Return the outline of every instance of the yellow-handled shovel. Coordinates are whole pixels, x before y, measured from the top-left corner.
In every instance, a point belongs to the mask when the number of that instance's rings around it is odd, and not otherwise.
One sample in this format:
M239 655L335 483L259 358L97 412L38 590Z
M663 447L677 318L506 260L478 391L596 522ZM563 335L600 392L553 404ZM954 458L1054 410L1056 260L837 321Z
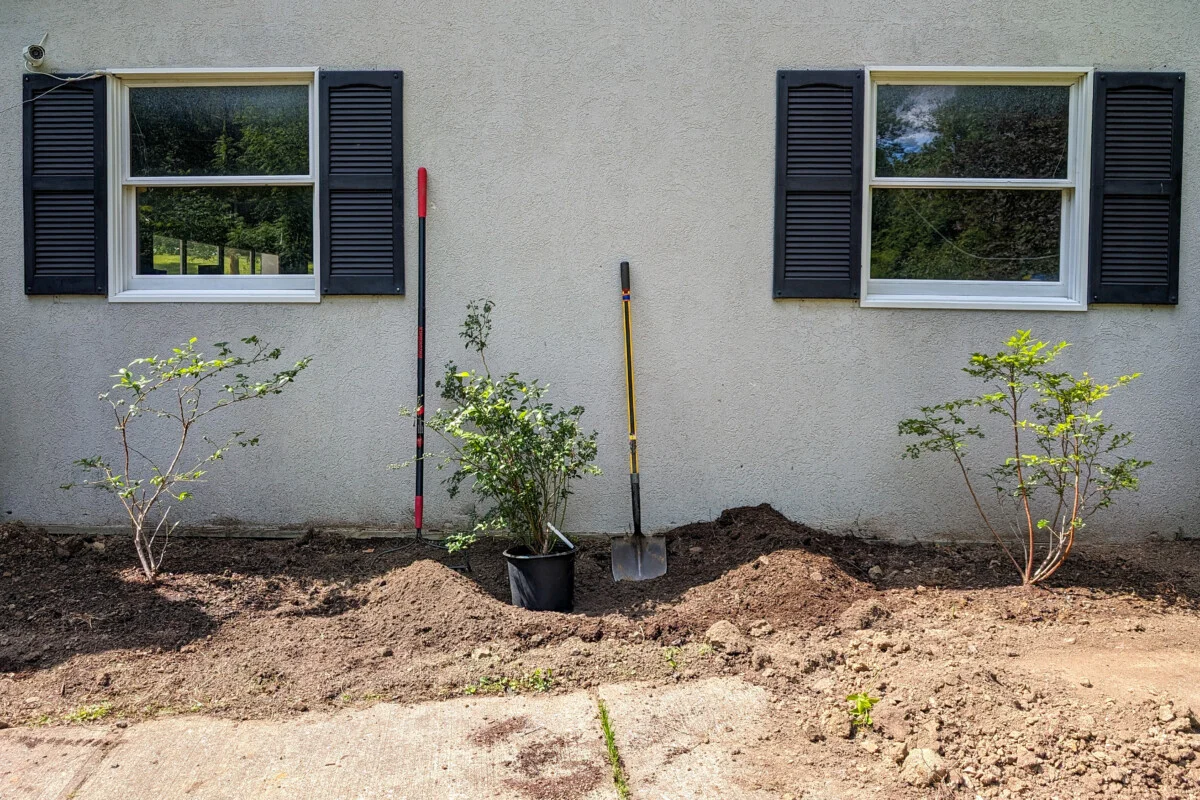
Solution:
M622 308L626 370L626 392L630 461L630 475L633 521L633 535L613 538L611 544L613 580L647 580L666 574L666 542L664 536L645 536L641 529L640 479L638 464L636 419L636 403L632 346L630 272L629 262L623 261L620 265L622 293Z

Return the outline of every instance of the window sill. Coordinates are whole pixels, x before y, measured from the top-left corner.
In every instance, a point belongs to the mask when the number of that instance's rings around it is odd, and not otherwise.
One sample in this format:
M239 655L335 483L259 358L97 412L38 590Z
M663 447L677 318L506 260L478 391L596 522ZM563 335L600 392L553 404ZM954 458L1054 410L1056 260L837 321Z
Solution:
M264 289L214 290L183 289L136 289L123 291L109 297L110 302L126 303L183 302L207 303L320 303L320 294L314 289L280 289L274 290Z
M1087 303L1064 297L1011 297L969 296L889 295L865 295L860 301L861 306L870 308L948 309L971 310L1065 311L1087 311Z

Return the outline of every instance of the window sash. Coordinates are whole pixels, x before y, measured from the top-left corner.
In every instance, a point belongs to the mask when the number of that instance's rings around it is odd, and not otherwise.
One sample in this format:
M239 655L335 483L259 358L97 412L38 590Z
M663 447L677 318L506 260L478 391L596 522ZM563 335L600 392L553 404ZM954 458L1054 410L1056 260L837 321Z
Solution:
M1038 80L1033 77L998 79L998 76L1011 75L1008 71L979 71L954 70L940 73L913 73L916 77L910 81L902 73L886 72L881 80L875 72L868 72L869 83L866 133L871 145L868 153L869 173L869 185L889 185L921 188L1066 188L1075 186L1077 161L1075 151L1079 143L1078 120L1081 84L1085 76L1077 69L1070 79L1056 74L1045 80ZM1067 179L990 178L880 177L877 173L877 138L878 85L935 85L940 86L985 85L1024 86L1035 85L1064 85L1070 87L1068 128Z
M864 156L869 168L864 176L860 305L867 307L954 308L1086 310L1086 270L1088 202L1087 180L1089 175L1091 70L1082 68L1028 68L889 67L866 69L867 97L864 130ZM876 149L877 86L887 84L916 85L1063 85L1071 87L1068 126L1068 167L1066 179L877 177L876 172ZM994 281L883 279L871 278L871 259L873 199L875 189L1058 189L1063 193L1058 281Z
M1073 179L983 179L949 178L894 177L875 177L869 179L869 185L874 188L983 189L1008 189L1023 190L1072 189L1076 185Z
M124 302L319 302L320 250L317 68L281 69L250 68L233 70L176 69L132 69L108 71L110 174L109 300ZM303 85L308 87L308 175L235 176L167 176L135 177L131 175L130 90L141 87L237 86L242 85ZM136 189L150 187L261 186L313 186L313 274L305 275L238 276L233 275L191 276L137 275Z

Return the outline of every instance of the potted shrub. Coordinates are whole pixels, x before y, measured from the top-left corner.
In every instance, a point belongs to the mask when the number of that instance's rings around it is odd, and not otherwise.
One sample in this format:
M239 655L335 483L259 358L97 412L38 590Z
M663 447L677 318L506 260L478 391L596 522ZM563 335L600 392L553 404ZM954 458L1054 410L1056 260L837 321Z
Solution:
M552 531L563 526L573 481L587 474L601 474L595 463L597 433L584 434L580 422L584 407L557 408L545 398L549 386L534 380L524 380L514 372L492 375L486 359L487 340L491 330L492 301L484 299L470 303L460 335L479 358L480 370L460 370L453 360L446 364L444 377L436 383L449 407L436 411L425 424L442 438L450 449L440 456L439 470L451 466L455 471L446 481L451 498L465 486L489 505L465 540L468 545L477 532L506 530L517 542L503 553L507 560L513 605L538 610L572 610L573 604L575 548ZM465 541L459 535L454 544L460 548ZM410 408L401 413L412 416Z

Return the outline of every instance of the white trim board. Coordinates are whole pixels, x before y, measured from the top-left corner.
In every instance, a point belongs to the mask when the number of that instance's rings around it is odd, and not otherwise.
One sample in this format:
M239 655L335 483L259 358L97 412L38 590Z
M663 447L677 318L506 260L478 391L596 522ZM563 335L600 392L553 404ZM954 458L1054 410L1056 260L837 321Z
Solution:
M861 307L1017 310L1087 311L1087 248L1090 177L1091 110L1093 69L1077 67L985 67L981 68L916 66L912 67L872 67L865 69L861 259ZM984 179L875 177L877 86L883 84L916 85L1055 85L1070 86L1067 179ZM983 281L871 279L872 190L905 188L1057 190L1062 193L1061 233L1058 281Z
M145 68L105 70L108 95L108 165L109 301L114 302L228 302L251 303L320 303L319 134L318 86L319 68ZM199 86L242 86L246 85L303 85L308 87L308 174L276 176L131 176L130 164L129 98L131 89L140 87ZM136 189L143 186L273 186L311 186L313 190L313 270L312 275L262 276L141 276L136 273ZM162 284L162 279L179 283Z

